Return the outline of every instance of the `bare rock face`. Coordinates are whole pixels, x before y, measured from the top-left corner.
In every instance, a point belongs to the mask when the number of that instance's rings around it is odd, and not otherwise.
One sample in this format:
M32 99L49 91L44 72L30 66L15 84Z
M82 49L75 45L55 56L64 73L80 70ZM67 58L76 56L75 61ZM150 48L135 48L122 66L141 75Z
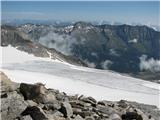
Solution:
M1 73L2 78L1 81L3 89L1 91L1 107L0 112L2 119L3 120L159 120L160 111L154 106L140 104L138 103L130 102L123 100L116 102L108 101L102 100L104 101L96 101L94 98L90 97L86 97L82 95L80 97L77 95L73 96L69 96L65 93L62 93L56 90L44 88L46 87L43 84L39 83L35 84L31 84L21 83L20 85L16 83L14 83L10 80L7 77L4 73Z

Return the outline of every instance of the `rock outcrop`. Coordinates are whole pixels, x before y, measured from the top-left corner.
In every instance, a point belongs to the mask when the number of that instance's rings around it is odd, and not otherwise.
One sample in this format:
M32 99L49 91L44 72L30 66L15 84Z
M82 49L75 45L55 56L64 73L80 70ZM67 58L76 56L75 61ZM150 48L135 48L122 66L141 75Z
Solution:
M159 120L160 112L155 106L146 105L133 102L130 102L123 100L117 102L105 101L96 101L94 98L90 97L86 97L82 95L80 96L78 95L70 96L63 92L64 93L62 93L57 90L51 89L47 89L44 84L39 83L35 84L31 84L21 83L20 84L12 82L5 74L1 72L1 114L2 120Z

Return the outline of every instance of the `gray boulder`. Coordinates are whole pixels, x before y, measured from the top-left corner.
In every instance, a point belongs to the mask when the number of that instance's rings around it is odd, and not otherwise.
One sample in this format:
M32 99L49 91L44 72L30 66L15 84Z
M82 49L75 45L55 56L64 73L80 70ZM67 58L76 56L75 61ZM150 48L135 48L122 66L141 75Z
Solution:
M62 114L63 112L64 117L67 118L68 116L68 118L72 116L73 115L73 111L71 106L68 102L64 102L61 104L61 108L59 110Z
M28 104L25 102L23 96L19 95L16 91L12 92L7 93L7 98L2 98L1 101L1 117L5 120L12 120L18 117L19 115L20 117L21 112L23 112L26 108Z
M1 80L0 78L1 90L0 88L1 92L12 92L16 90L18 90L16 89L20 86L18 85L20 84L12 82L3 72L0 72L0 76Z

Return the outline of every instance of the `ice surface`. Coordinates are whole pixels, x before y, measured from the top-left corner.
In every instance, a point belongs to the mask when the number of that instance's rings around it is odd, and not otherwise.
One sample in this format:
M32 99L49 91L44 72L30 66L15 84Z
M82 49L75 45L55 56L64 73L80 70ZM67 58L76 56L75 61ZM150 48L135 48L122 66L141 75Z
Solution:
M2 64L1 69L3 71L13 80L16 82L34 83L39 82L45 83L47 87L57 89L65 92L69 94L83 94L87 96L92 96L98 100L102 100L102 99L115 101L123 99L148 104L155 105L160 107L160 102L159 104L160 96L160 85L155 83L149 82L139 79L134 78L132 77L119 74L118 73L106 70L100 70L89 68L72 65L67 63L56 60L52 60L49 58L41 58L19 51L14 48L9 46L10 47L1 47L2 51L3 59L0 63Z

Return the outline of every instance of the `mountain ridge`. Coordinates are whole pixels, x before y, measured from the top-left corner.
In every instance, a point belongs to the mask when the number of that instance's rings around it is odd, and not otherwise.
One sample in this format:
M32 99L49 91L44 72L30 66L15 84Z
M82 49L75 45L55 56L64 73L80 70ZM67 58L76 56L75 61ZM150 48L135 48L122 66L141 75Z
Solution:
M160 70L160 66L158 62L160 58L160 32L158 32L153 29L146 26L116 25L94 25L90 23L81 21L75 23L68 26L57 26L38 24L39 25L33 24L26 24L16 27L16 30L22 33L30 39L35 43L39 43L47 48L51 49L53 48L57 51L68 56L72 56L78 59L84 63L83 65L100 69L107 69L122 73L131 75L139 78L151 80L156 80L160 79L159 76ZM144 62L149 62L151 58L154 60L149 67L145 66ZM145 55L147 59L141 59ZM139 66L144 65L141 67Z

